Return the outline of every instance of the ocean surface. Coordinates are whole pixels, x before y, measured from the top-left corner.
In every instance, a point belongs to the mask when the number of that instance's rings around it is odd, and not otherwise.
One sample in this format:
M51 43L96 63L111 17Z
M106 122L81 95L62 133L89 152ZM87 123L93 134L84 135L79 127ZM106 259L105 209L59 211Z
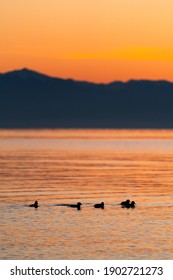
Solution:
M0 238L1 242L0 251L0 259L102 259L106 260L115 259L173 259L173 130L0 130ZM127 199L133 200L137 203L134 209L128 209L120 207L120 202ZM66 205L79 202L83 203L80 211ZM103 201L106 209L96 209L92 206ZM41 206L37 209L27 206L37 200Z

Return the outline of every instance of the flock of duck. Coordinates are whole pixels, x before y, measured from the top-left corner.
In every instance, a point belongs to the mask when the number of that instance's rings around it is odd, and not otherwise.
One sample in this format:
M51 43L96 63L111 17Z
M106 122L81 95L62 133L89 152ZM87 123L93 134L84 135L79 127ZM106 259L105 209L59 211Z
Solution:
M126 208L135 208L135 204L136 204L133 200L131 203L129 199L125 200L127 201L123 201L120 203L121 207ZM76 208L77 210L81 210L81 206L82 204L83 203L79 202L76 204L67 204L66 206L73 208ZM105 205L104 202L102 202L98 204L94 204L94 208L99 208L104 209ZM39 201L35 201L35 203L34 204L30 204L29 207L39 208L37 207L39 207L38 202Z

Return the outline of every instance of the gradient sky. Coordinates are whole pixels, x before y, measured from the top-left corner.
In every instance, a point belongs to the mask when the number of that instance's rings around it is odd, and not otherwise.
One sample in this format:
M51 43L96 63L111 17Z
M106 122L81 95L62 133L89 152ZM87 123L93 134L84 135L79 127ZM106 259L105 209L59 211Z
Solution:
M0 72L4 72L25 67L51 75L60 77L99 82L107 82L115 80L144 79L164 79L173 81L173 0L58 0L0 0L0 34L1 38L0 49Z

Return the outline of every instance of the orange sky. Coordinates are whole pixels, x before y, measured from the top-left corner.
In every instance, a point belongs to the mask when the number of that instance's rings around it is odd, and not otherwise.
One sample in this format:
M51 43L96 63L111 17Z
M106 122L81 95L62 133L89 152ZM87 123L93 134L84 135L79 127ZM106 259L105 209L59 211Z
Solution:
M0 72L2 72L25 67L55 76L100 82L107 82L115 80L142 79L164 79L173 81L173 0L57 0L2 0L0 3L0 33L1 37L0 50Z

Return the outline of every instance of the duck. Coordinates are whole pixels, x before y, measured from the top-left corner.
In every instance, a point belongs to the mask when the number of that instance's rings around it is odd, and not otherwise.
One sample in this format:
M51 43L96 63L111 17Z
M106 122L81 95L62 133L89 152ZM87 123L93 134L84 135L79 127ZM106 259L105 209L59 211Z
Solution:
M130 204L130 200L128 198L126 201L122 201L120 204L120 205L125 206L129 206Z
M34 204L30 204L29 207L39 208L37 207L39 207L38 202L39 201L35 201L35 203Z
M132 201L130 205L130 208L135 208L135 203L136 205L135 201Z
M81 206L82 204L83 203L79 202L77 204L73 204L67 205L70 207L78 209L76 210L81 210Z
M94 208L99 208L104 209L104 202L99 203L101 204L96 204L95 203Z
M130 204L130 201L122 205L123 208L135 208L135 203L136 205L135 201L132 201Z

